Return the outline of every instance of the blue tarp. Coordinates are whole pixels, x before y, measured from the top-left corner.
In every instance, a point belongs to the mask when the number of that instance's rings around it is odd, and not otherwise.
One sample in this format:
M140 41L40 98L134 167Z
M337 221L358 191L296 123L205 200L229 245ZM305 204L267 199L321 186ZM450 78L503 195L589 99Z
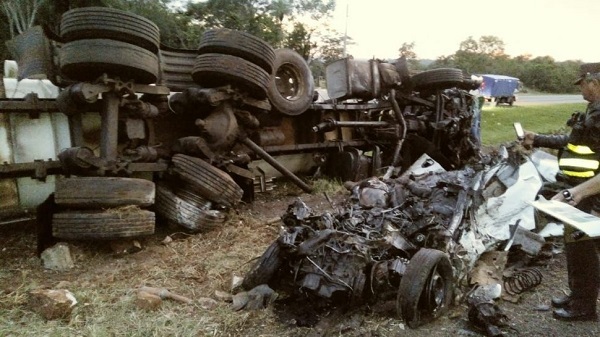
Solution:
M479 76L483 77L483 82L479 89L482 96L489 97L499 97L514 96L515 92L519 85L519 80L518 78L502 75L484 74Z

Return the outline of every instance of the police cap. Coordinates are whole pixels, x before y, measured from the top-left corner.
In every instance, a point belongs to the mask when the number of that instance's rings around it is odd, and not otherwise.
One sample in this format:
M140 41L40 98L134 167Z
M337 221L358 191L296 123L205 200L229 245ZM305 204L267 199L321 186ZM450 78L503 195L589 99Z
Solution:
M580 83L587 75L600 73L600 62L596 63L587 63L581 64L580 69L580 76L574 84L576 85L580 84Z

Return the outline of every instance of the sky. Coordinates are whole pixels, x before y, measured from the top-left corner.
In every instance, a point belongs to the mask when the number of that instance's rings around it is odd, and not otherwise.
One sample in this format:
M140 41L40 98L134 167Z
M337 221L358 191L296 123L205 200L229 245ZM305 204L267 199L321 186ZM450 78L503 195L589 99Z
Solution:
M337 0L332 26L342 34L347 29L347 35L352 38L355 44L347 46L347 52L358 59L379 58L397 58L399 49L403 43L416 43L413 50L419 59L432 59L453 54L459 49L460 43L471 36L477 41L481 36L490 35L500 38L505 43L505 53L512 57L531 53L532 57L543 56L552 56L556 61L577 60L588 62L600 62L600 0L500 0L496 1L454 0Z

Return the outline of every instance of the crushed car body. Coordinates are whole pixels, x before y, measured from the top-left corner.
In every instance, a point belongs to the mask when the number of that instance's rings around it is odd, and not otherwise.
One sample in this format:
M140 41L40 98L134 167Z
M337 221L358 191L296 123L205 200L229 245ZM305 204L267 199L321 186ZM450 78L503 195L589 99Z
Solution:
M290 205L282 217L283 226L280 234L245 277L243 287L249 290L264 283L290 297L304 299L304 305L340 307L391 301L395 302L396 312L410 327L415 328L443 314L456 299L466 296L469 288L477 284L486 285L481 279L470 275L482 254L499 249L501 243L513 238L517 228L522 224L526 227L535 222L533 208L524 200L534 200L524 192L534 189L535 194L541 188L542 180L530 158L515 152L510 156L496 154L487 156L477 163L458 170L447 171L426 156L420 159L421 164L392 179L368 178L349 186L350 195L334 211L316 214L300 200ZM483 298L474 304L489 303L493 298ZM503 211L503 207L509 207L511 211ZM516 289L513 283L509 289Z

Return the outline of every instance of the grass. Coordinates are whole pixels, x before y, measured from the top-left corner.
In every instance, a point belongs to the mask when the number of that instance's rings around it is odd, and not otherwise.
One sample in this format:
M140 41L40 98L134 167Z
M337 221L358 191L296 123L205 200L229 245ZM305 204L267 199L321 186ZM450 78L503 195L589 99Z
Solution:
M507 107L509 106L484 106L481 119L481 125L482 143L486 146L495 146L504 143L514 141L516 138L513 126L513 122L520 122L525 130L540 133L561 133L567 131L566 122L574 111L585 111L586 103L572 103L570 104L535 105Z

